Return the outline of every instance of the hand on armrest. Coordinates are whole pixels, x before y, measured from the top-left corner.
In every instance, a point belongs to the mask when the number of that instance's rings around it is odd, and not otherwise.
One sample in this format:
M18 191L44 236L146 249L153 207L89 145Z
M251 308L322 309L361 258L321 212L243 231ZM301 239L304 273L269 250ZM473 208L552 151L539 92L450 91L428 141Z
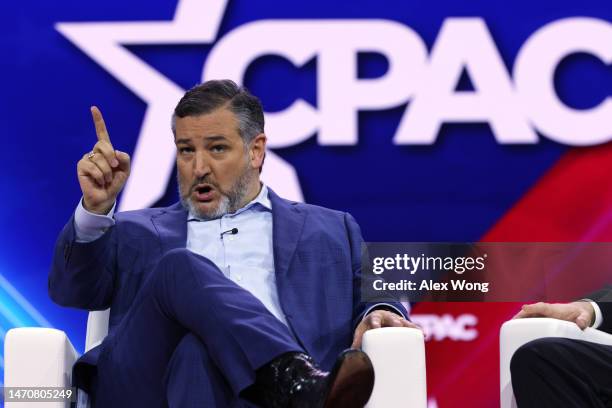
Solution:
M548 317L573 322L582 330L593 325L595 318L595 311L592 305L589 301L579 301L575 302L562 304L560 303L555 304L540 302L534 304L524 305L521 310L514 318L543 317Z

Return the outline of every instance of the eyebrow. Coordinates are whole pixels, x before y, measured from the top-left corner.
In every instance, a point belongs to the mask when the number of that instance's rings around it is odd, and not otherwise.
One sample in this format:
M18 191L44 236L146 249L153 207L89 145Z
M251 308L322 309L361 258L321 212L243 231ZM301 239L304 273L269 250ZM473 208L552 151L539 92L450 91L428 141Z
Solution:
M213 141L228 140L227 137L219 135L214 135L212 136L208 136L204 137L204 141L208 142ZM182 139L177 139L175 140L175 144L187 144L192 143L192 140L187 138L180 138Z

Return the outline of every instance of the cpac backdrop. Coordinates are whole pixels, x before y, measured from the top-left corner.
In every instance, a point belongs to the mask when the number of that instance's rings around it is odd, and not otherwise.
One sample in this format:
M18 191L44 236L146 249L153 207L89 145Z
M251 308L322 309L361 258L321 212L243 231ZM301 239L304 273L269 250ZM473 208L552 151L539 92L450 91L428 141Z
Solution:
M368 241L611 241L612 233L612 77L612 8L609 1L420 1L354 0L305 2L217 0L72 2L29 0L5 4L0 34L2 93L0 100L0 128L3 134L2 199L0 203L0 327L3 334L11 327L41 325L65 329L79 350L83 349L86 313L56 307L47 296L46 278L55 238L77 203L81 195L75 175L76 161L95 144L95 136L88 109L94 103L102 108L115 147L133 154L133 175L119 202L122 209L171 203L177 198L169 122L171 110L183 91L206 78L230 77L246 85L264 101L270 149L263 178L284 196L353 213ZM414 315L427 332L429 406L448 407L498 406L498 327L518 309L516 304L470 304L417 304Z

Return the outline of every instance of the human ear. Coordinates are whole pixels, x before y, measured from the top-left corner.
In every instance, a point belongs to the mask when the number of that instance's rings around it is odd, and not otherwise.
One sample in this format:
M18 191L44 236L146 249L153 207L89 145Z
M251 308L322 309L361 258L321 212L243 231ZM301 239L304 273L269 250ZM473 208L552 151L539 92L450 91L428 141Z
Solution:
M251 141L249 151L249 162L253 168L262 168L266 147L267 138L264 133L260 133Z

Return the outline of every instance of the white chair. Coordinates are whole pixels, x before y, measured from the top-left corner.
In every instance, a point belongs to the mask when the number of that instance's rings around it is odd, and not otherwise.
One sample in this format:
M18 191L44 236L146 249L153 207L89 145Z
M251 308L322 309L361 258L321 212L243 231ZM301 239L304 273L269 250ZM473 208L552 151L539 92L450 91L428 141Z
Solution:
M425 408L427 404L424 337L420 330L408 328L381 328L366 332L363 339L363 349L370 357L374 366L376 379L373 394L367 406L373 408L410 407ZM79 355L64 332L56 329L40 328L18 328L7 331L4 350L5 364L5 387L70 387L72 367ZM109 310L90 312L88 318L85 351L89 350L102 342L108 331ZM19 408L39 408L41 403L9 402L5 406ZM53 408L68 408L68 403L47 403L43 406ZM79 406L86 405L86 401L80 401Z
M560 337L588 341L601 344L612 345L612 335L595 329L589 328L583 331L576 325L570 322L548 318L526 318L507 321L503 324L500 331L500 408L515 408L517 407L512 388L510 372L510 361L514 353L519 347L528 342L539 338L548 337Z

